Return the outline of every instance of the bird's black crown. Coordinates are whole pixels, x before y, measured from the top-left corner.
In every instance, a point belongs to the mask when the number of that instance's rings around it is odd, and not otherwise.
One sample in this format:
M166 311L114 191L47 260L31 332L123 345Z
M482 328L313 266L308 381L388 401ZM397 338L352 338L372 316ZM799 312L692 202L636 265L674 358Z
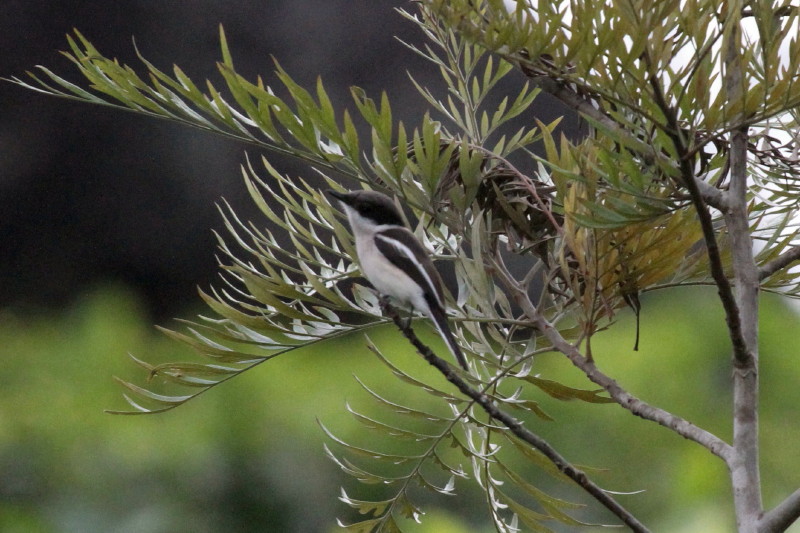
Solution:
M378 225L394 225L405 226L401 215L394 203L388 196L378 192L365 190L345 192L341 192L329 190L329 194L354 210L363 217L372 221Z

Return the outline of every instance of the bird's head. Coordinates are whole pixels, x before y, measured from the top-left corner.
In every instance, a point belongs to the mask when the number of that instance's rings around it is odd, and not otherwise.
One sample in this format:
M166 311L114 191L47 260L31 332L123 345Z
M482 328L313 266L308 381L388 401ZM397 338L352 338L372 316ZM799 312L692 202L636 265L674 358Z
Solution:
M357 215L366 222L376 226L389 225L404 226L403 218L395 204L388 196L375 191L363 190L342 192L329 190L328 194L341 202L352 223L356 223L352 214Z

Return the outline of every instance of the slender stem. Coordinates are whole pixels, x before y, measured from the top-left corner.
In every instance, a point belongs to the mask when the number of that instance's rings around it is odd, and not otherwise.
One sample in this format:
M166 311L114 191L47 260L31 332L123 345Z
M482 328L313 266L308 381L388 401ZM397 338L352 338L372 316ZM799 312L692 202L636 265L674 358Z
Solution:
M382 297L379 302L385 315L392 319L403 334L424 358L441 373L446 379L483 408L486 413L506 426L516 436L543 454L565 475L577 484L616 516L634 532L645 533L650 531L607 492L591 481L585 473L573 465L561 455L545 440L525 427L522 422L497 407L487 395L471 386L455 372L449 364L439 357L426 345L419 340L409 323L405 322L395 308L391 306L386 298Z
M720 300L724 309L730 337L733 344L734 357L741 362L749 358L748 349L742 331L742 324L737 302L730 282L725 272L720 249L717 240L712 218L705 199L698 186L702 181L696 179L688 153L689 149L681 132L675 109L668 103L658 80L653 76L650 81L654 99L664 115L668 126L667 133L672 141L679 159L679 167L684 185L688 191L699 220L709 260L711 274L717 287Z

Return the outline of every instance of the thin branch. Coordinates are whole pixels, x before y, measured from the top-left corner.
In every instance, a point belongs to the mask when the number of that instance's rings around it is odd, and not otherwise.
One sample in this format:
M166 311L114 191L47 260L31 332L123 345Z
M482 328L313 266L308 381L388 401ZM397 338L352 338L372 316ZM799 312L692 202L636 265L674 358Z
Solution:
M696 179L688 153L688 149L680 127L675 109L669 104L657 79L654 75L650 80L653 96L656 104L664 115L668 127L665 131L672 141L677 154L680 173L684 185L688 191L698 216L709 261L711 274L717 287L720 300L724 309L730 337L733 345L734 357L739 364L746 365L752 356L744 337L739 308L730 281L725 272L713 222L706 199L700 189L701 180ZM645 54L645 58L649 63L649 57Z
M786 252L780 255L771 261L763 265L759 269L759 280L762 281L780 270L787 267L796 261L800 260L800 246L793 246Z
M776 533L784 531L800 517L800 489L798 489L777 506L763 515L758 523L758 533Z
M562 353L593 382L602 387L616 403L643 419L655 422L673 431L683 437L699 444L729 464L733 451L730 445L715 435L672 413L651 405L629 393L614 380L598 369L594 362L585 357L575 346L568 342L550 322L546 320L531 301L527 293L507 270L501 258L497 257L495 261L496 272L511 292L511 296L537 328L550 342L554 349Z
M650 531L607 492L591 481L585 473L570 463L562 456L546 441L526 428L522 422L497 407L486 394L472 387L454 371L450 365L440 358L426 345L420 341L409 324L403 320L395 308L391 306L386 298L382 297L379 302L385 315L392 319L403 334L429 364L435 367L446 379L483 408L486 413L506 426L516 436L543 454L565 475L577 484L616 516L634 532L645 533Z
M784 5L775 11L773 14L774 17L786 17L793 16L798 8L797 6L788 5ZM741 12L741 18L755 17L756 15L754 8L744 8Z
M655 155L651 146L643 140L632 135L615 120L600 109L594 106L591 101L572 90L554 78L543 76L536 76L531 78L538 88L556 98L569 108L599 124L618 135L623 136L628 140L630 149L634 150L642 157L644 162L649 165L655 164ZM726 203L725 195L719 189L704 181L697 180L697 187L706 203L720 210L724 210ZM505 58L519 66L521 60L509 57ZM520 67L524 72L524 68Z

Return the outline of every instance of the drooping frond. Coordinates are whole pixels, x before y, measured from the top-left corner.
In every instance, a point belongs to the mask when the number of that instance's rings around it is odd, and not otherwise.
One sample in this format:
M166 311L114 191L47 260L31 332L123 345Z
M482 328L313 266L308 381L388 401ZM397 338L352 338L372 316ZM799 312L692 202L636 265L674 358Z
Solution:
M255 365L299 347L305 347L380 323L375 294L361 284L354 282L346 293L345 288L357 274L351 261L352 247L341 219L319 191L301 179L293 180L280 174L263 158L263 166L271 178L271 185L259 177L251 161L243 167L243 174L252 197L263 213L282 233L240 220L227 205L221 211L230 239L219 237L223 284L209 293L200 291L203 299L218 317L189 323L188 333L164 330L168 335L191 346L201 355L214 360L213 364L169 363L153 366L134 358L136 362L147 370L149 380L159 378L178 385L192 388L189 394L174 396L158 395L127 382L121 382L133 394L127 398L137 413L172 408ZM140 401L155 405L151 408L145 407ZM231 250L228 239L237 245Z
M350 531L400 531L402 519L420 520L422 512L421 503L431 496L452 496L458 494L458 487L472 479L483 488L487 504L497 527L504 531L514 531L512 524L520 520L533 531L551 531L546 525L555 522L572 525L582 524L569 513L583 507L550 495L509 466L524 461L562 482L567 479L550 461L514 436L508 428L488 418L479 406L453 394L425 379L414 377L391 362L371 341L369 347L394 375L409 386L409 394L400 399L389 398L359 379L369 401L359 408L348 405L348 410L366 431L364 440L369 445L355 445L340 438L331 430L322 426L335 448L326 448L327 455L346 473L362 483L382 486L379 497L367 500L353 497L350 490L342 489L341 500L358 512L359 517L340 521ZM552 420L533 402L499 393L500 378L485 389L500 405L545 421ZM592 391L583 391L530 376L529 381L553 397L563 400L580 398L586 401L607 402ZM440 400L435 413L421 406L425 395L431 395Z
M275 152L299 158L316 167L333 170L358 179L360 172L360 151L358 135L347 110L338 118L321 81L317 85L313 94L300 86L276 62L276 77L292 100L282 100L260 77L253 83L236 72L223 30L220 26L222 60L217 65L233 103L227 101L222 89L207 80L204 88L193 81L176 65L171 76L138 54L146 70L146 76L140 76L134 68L104 56L77 29L74 36L68 36L70 51L62 53L74 63L88 84L86 89L72 83L47 68L39 66L37 72L28 72L29 80L14 78L9 80L29 89L51 95L129 110L139 113L178 122L226 136Z

